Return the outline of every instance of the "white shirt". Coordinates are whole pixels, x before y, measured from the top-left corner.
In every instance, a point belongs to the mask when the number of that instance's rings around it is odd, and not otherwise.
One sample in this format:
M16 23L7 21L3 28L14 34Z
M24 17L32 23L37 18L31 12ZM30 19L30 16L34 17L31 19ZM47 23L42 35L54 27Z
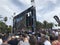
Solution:
M55 36L58 36L58 32L57 33L56 31Z
M51 45L51 44L47 39L44 43L44 45Z
M55 34L55 31L52 31L53 34Z
M0 39L0 45L3 43L2 39Z
M23 45L30 45L30 43L28 42L24 42Z
M20 45L30 45L30 43L29 42L25 42L21 41L17 44Z

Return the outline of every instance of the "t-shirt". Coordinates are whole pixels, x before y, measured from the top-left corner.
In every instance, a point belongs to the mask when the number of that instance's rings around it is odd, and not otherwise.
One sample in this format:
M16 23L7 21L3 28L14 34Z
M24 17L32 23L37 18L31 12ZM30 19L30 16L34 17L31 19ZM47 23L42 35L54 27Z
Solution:
M60 42L57 40L56 40L52 42L52 45L60 45Z
M21 41L17 44L20 45L30 45L29 42L25 42Z
M55 36L58 36L58 32L57 33L56 31Z
M51 44L47 39L44 43L44 45L51 45Z
M0 45L3 43L2 39L0 39Z

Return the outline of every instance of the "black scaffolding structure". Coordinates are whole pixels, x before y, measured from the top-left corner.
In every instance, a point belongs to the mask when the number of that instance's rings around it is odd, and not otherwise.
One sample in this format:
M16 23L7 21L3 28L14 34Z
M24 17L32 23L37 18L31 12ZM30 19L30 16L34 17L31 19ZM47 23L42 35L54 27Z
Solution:
M29 24L28 23L30 22L30 23L33 23L31 24L32 32L35 32L36 31L36 11L35 8L32 6L30 8L27 9L13 18L13 33L17 33L17 32L19 29L22 29L22 27L27 27L27 24L28 24L29 27ZM28 15L29 18L31 18L30 20L28 20L28 23L27 22L26 16ZM24 26L23 26L24 25Z

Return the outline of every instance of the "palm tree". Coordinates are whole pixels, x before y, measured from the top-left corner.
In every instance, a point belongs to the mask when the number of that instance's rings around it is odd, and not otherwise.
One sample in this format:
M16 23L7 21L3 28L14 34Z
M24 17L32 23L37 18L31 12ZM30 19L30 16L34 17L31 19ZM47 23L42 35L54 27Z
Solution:
M42 28L42 23L38 21L36 23L36 27L38 30Z
M4 17L4 21L6 22L7 21L7 17Z
M53 23L49 23L47 24L48 28L48 29L52 29L53 25Z
M43 28L47 29L47 25L48 23L49 22L45 21L43 23Z
M9 24L8 31L9 32L11 33L12 26L10 25Z
M5 23L0 21L0 32L6 32L8 27Z

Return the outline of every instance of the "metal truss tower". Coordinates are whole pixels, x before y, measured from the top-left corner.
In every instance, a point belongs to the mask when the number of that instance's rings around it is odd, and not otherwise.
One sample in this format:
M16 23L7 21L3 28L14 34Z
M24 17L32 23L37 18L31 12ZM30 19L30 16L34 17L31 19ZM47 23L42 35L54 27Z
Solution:
M35 0L31 0L31 4L33 7L31 11L32 15L33 24L32 25L32 31L35 32L36 30L36 9L35 4Z

